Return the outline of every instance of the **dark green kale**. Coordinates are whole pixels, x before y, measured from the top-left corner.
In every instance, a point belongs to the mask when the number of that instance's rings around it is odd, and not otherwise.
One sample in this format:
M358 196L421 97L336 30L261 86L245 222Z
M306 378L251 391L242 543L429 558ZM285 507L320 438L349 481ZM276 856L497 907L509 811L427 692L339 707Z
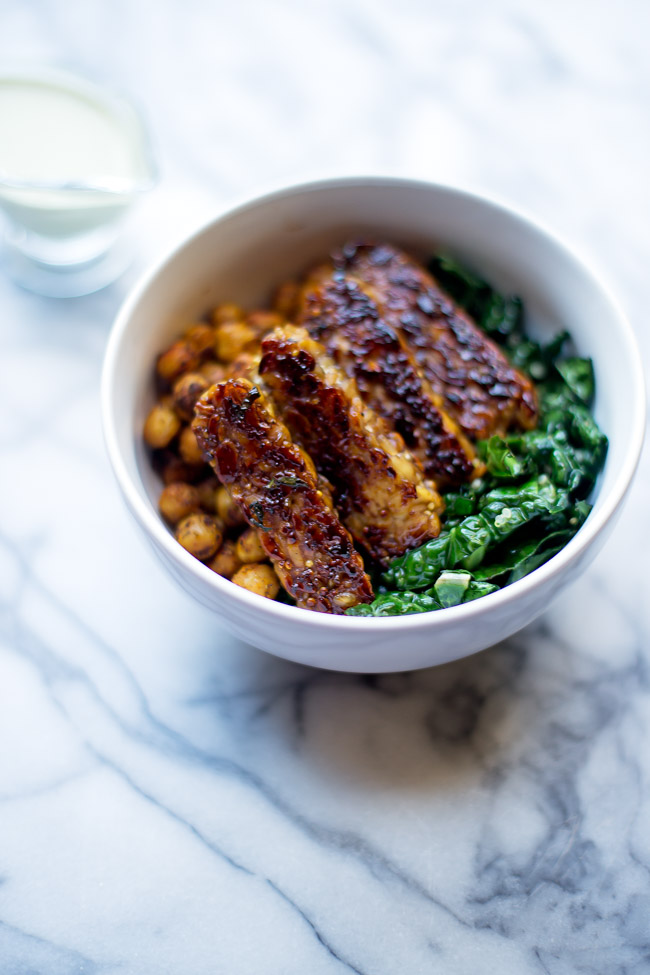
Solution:
M556 487L544 474L521 485L495 488L481 499L479 512L464 519L454 528L442 531L438 537L394 560L384 575L386 585L397 590L416 590L432 584L442 570L456 567L460 564L471 571L483 561L488 550L528 522L541 516L558 514L570 506L567 493Z
M527 470L527 459L515 455L506 440L502 437L495 435L488 439L477 442L477 451L480 458L486 465L488 473L496 480L504 480L511 481L519 479Z
M487 582L475 581L469 572L449 572L442 573L434 588L424 592L394 592L381 594L370 604L360 605L347 610L347 615L360 616L376 616L374 617L409 615L434 611L470 602L491 592L496 591L498 587Z
M346 615L357 616L392 616L409 615L437 610L443 608L434 594L434 591L417 593L411 592L392 592L381 594L370 604L362 604L346 609Z
M548 475L556 485L567 489L574 497L584 497L590 492L603 465L607 450L607 439L597 425L584 403L562 378L563 361L555 364L558 374L557 379L539 387L540 415L538 429L481 442L478 450L486 463L489 475L503 478L508 476L502 456L507 458L509 451L531 470ZM590 361L573 357L569 373L576 388L585 396L590 397L592 369ZM513 460L509 458L510 469L514 470Z
M502 585L509 584L521 578L544 563L565 546L574 535L586 517L591 507L584 502L579 502L579 505L586 505L586 510L577 510L577 505L569 511L566 521L567 527L546 535L541 538L537 537L520 539L517 543L504 546L493 554L493 560L474 569L473 576L476 581L487 581L500 580Z
M348 610L349 615L386 616L427 612L467 603L524 577L560 551L582 526L592 507L585 499L592 490L607 453L607 439L590 413L596 388L592 360L575 356L561 358L570 334L561 331L547 346L534 341L525 335L523 306L519 297L499 295L487 282L444 254L432 258L430 269L440 284L504 350L513 364L528 373L538 386L539 422L535 430L490 438L477 444L477 451L487 467L484 477L445 495L445 510L441 535L394 560L383 575L384 587L373 603Z
M589 358L571 357L555 363L555 367L571 393L588 408L592 405L595 389L595 380L592 360Z
M434 588L437 597L442 607L447 608L461 603L467 590L472 578L471 574L465 570L446 570L441 573L435 583Z

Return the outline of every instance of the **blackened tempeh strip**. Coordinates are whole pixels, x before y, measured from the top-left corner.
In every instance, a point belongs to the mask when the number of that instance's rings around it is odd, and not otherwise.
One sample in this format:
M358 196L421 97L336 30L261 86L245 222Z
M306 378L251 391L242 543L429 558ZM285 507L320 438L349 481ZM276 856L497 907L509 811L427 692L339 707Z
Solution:
M439 534L442 502L432 482L425 479L422 469L406 449L401 437L391 431L387 423L361 400L355 382L333 363L321 345L312 339L304 328L284 326L268 334L263 340L260 374L292 436L311 456L317 468L333 485L335 503L342 519L353 536L377 562L385 566L393 558Z
M326 267L318 269L303 285L298 308L298 320L344 370L349 375L355 377L362 398L398 432L421 463L426 475L447 486L470 480L478 472L474 449L455 423L443 412L441 399L434 393L398 331L382 317L372 294L362 283Z
M474 439L485 438L497 433L504 433L512 426L534 428L537 420L537 402L533 382L512 366L499 348L444 291L423 267L399 249L387 244L347 244L335 258L335 265L344 273L358 277L370 287L379 304L384 320L401 332L434 391L443 398L445 410L455 419L466 434Z
M233 379L212 386L196 404L193 428L201 447L233 499L241 508L249 524L259 530L262 543L284 586L300 607L339 615L351 606L371 601L372 589L361 558L354 548L351 536L341 523L327 495L319 488L315 469L309 457L292 441L286 428L272 416L260 391L247 379Z

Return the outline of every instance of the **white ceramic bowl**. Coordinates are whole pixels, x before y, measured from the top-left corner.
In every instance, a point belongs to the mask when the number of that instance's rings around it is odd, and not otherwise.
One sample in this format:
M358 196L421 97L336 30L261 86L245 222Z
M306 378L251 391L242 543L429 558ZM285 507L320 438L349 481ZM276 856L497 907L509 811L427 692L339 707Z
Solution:
M592 272L549 233L514 211L458 189L409 180L380 178L345 178L290 188L248 203L220 216L181 244L142 280L121 309L109 341L103 373L102 403L106 442L115 473L130 512L177 582L202 604L213 610L236 636L281 657L324 668L358 672L380 672L419 668L463 657L511 635L545 610L554 596L582 572L610 533L635 471L643 439L645 401L640 360L631 329L614 300ZM607 461L596 490L594 510L580 531L561 552L520 582L468 604L428 614L393 618L354 618L318 614L255 596L220 577L189 555L174 539L156 511L160 485L149 464L141 436L143 420L154 399L152 372L155 355L181 331L183 325L219 302L234 301L250 308L267 302L274 285L302 271L346 238L367 235L391 241L425 257L440 245L471 264L498 287L522 294L532 332L547 337L566 326L581 353L593 356L597 381L596 417L611 441Z

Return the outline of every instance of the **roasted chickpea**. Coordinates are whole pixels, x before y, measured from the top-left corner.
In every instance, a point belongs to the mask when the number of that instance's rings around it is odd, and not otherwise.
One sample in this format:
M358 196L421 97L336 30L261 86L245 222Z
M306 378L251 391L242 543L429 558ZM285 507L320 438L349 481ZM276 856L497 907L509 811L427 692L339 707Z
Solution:
M191 349L200 356L203 357L210 352L214 343L215 333L213 327L205 323L200 322L190 326L185 333L184 340Z
M164 518L171 524L175 524L187 516L200 510L200 499L198 490L190 484L182 482L173 482L164 488L159 499L159 509Z
M272 599L276 597L280 588L280 582L274 570L270 565L263 563L243 565L232 577L232 582L256 594Z
M157 403L152 409L145 420L143 432L146 443L151 447L157 449L166 447L176 435L180 428L180 420L172 408L164 403Z
M200 465L187 463L171 451L165 453L165 455L158 467L163 481L165 485L177 482L195 483L204 474L209 470L205 464Z
M229 366L227 372L228 379L237 379L241 378L253 380L259 360L257 356L250 351L243 351Z
M213 322L217 325L224 322L237 321L243 319L244 313L241 307L232 303L225 303L216 307L212 314Z
M246 346L256 338L256 332L243 322L228 321L221 324L216 328L215 351L218 358L224 362L233 362Z
M245 564L262 562L267 558L267 554L262 545L257 532L254 528L249 527L238 538L236 544L236 552L240 562Z
M246 323L255 333L258 337L263 335L270 330L283 324L285 321L281 315L275 312L259 310L249 314L246 319Z
M195 435L191 427L186 425L181 432L179 440L179 452L183 460L190 464L199 464L203 462L203 455Z
M199 373L190 372L182 375L175 382L173 388L173 402L176 413L187 422L191 422L194 414L194 406L196 402L209 385L205 377Z
M158 375L164 380L171 382L183 373L197 368L199 364L199 355L183 340L179 340L158 357L156 368Z
M214 514L216 511L216 495L219 484L215 477L209 477L200 482L197 486L201 508L209 513Z
M299 292L299 288L297 283L293 281L288 281L279 286L274 296L273 305L275 311L286 320L291 320L294 315Z
M178 542L189 552L201 561L206 561L214 555L222 543L223 535L216 520L207 514L195 513L187 516L180 521L176 527L175 536Z
M216 383L223 381L226 375L226 369L223 364L219 363L213 359L208 359L200 368L200 372L207 382L208 387Z
M219 516L226 526L230 528L234 528L245 524L245 518L239 506L231 498L226 488L222 486L216 490L216 509Z
M212 560L208 563L209 567L222 576L229 579L241 568L241 563L236 553L236 543L232 540L226 540Z

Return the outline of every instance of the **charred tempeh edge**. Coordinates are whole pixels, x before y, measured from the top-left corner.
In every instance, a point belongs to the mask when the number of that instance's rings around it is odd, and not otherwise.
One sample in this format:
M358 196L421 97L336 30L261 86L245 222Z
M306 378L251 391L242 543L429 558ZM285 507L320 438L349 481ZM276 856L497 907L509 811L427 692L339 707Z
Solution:
M533 428L537 421L537 400L533 382L511 365L503 353L439 285L423 267L399 249L387 244L352 244L346 245L335 257L335 265L343 272L357 277L370 286L379 304L383 319L401 332L434 391L443 398L445 410L453 417L468 436L478 439L505 432L512 426Z
M472 479L479 471L474 449L455 423L443 410L441 398L434 393L398 330L383 318L369 289L357 280L326 266L315 270L302 287L297 312L298 320L344 370L349 375L355 377L362 399L390 423L421 463L426 474L446 487Z
M389 425L361 400L354 380L346 376L304 328L288 325L276 329L263 339L259 372L293 438L310 454L317 468L332 483L337 510L355 540L362 545L374 560L385 566L394 557L438 535L440 531L439 513L443 505L432 481L426 479L420 466L406 448L400 435L391 431Z
M326 493L319 488L313 463L300 447L292 442L287 429L273 417L260 390L246 379L232 379L212 386L196 404L193 428L202 449L235 502L239 504L249 524L259 530L262 543L285 588L302 608L337 614L354 605L371 601L373 593L360 556L354 548L351 536L341 523Z

